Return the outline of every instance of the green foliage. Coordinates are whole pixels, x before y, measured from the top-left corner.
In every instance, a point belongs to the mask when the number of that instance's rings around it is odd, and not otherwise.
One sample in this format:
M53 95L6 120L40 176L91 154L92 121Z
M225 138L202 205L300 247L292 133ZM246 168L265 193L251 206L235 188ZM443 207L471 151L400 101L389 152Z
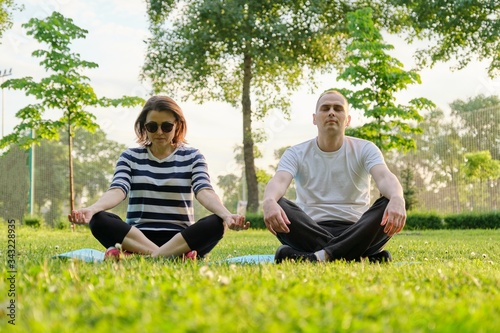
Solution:
M241 177L233 174L228 174L226 175L222 175L218 176L217 185L222 189L223 193L222 201L225 207L234 212L237 208L238 202L241 198L241 190L242 189L241 182Z
M500 140L500 121L498 121L500 113L500 97L495 95L487 96L481 94L476 96L471 97L466 100L456 100L449 104L453 115L460 117L462 127L464 131L461 142L468 152L472 152L489 150L493 159L500 160L500 146L498 143Z
M250 213L245 215L246 219L246 220L250 222L250 227L254 229L266 229L266 225L265 224L263 215L258 213Z
M403 193L405 201L405 209L408 211L413 209L417 206L418 202L417 196L418 192L418 189L415 184L415 178L414 171L412 166L408 166L401 171L401 184L403 188Z
M287 0L275 1L260 0L251 2L238 0L226 1L200 0L187 3L176 1L150 1L149 12L151 37L148 41L147 57L143 68L144 76L152 80L156 91L168 91L175 94L188 93L188 97L201 102L210 99L227 102L234 106L240 105L243 87L244 56L250 59L252 82L255 104L254 111L256 116L263 117L271 108L278 107L288 115L290 106L289 91L294 91L305 81L315 82L314 70L332 68L339 59L344 12L330 8L334 4L326 4L322 1L291 1ZM311 71L303 71L305 66Z
M396 12L399 20L391 23L391 31L409 31L408 40L421 39L429 39L433 41L427 48L422 49L416 54L421 66L433 65L440 61L458 60L456 68L462 69L474 59L489 60L488 72L492 77L500 73L500 54L499 23L500 2L489 0L468 0L464 1L450 0L418 1L392 0L387 2L387 12Z
M406 224L404 230L419 230L440 229L445 229L444 221L443 217L436 213L410 212L407 217Z
M348 30L350 41L347 47L347 56L341 72L338 78L349 82L355 86L360 86L360 90L338 89L349 101L351 109L358 109L363 111L369 122L357 128L347 128L346 134L370 140L383 150L397 149L407 151L416 148L415 142L411 135L423 131L414 125L423 119L418 110L429 109L434 106L432 102L424 98L416 98L410 101L408 105L396 105L396 93L407 88L411 84L420 83L420 76L414 71L405 71L401 62L387 54L387 51L392 50L393 46L385 43L372 17L372 11L369 7L347 14Z
M29 184L28 153L16 146L12 146L9 154L0 157L0 184L2 184L0 190L0 215L4 220L13 219L20 221L27 212L28 200Z
M386 161L390 169L398 174L403 183L405 170L409 168L413 171L413 182L419 190L417 194L418 201L413 209L435 210L444 213L453 213L472 210L488 211L498 208L498 200L500 193L494 171L489 179L484 172L488 169L494 170L500 156L500 147L497 143L500 139L500 104L495 96L486 97L480 95L464 100L457 100L451 103L452 115L448 115L440 109L435 109L425 114L425 118L419 125L423 131L422 135L413 135L417 145L418 149L404 154L395 150L385 153ZM477 162L468 161L466 155L471 153L472 159L479 158ZM482 151L491 153L491 158L484 153L475 154ZM470 179L467 174L476 178ZM481 175L482 179L475 177Z
M449 214L445 215L434 212L417 212L408 212L406 223L404 230L424 230L447 229L500 229L500 214L496 212L465 214ZM263 216L262 214L247 214L246 219L251 222L251 227L255 229L266 229Z
M66 216L56 219L53 223L53 228L57 230L63 230L70 229L71 225L71 224Z
M471 115L475 113L479 110L494 107L500 105L500 97L495 95L487 96L480 94L479 95L470 97L468 99L464 100L457 99L450 103L450 107L453 113L459 115L467 121L467 123L470 123L469 119L467 119L467 115Z
M246 180L243 176L244 168L244 156L243 147L238 145L234 148L235 158L234 156L235 163L238 169L241 169L239 176L232 173L225 175L218 176L217 184L223 191L223 203L229 210L234 211L238 210L238 205L245 197ZM262 196L265 189L265 186L272 176L264 170L257 167L255 170L259 196ZM260 158L263 156L257 145L253 146L254 158Z
M31 104L23 108L16 113L16 117L20 119L21 123L15 126L13 132L0 140L0 148L8 147L12 142L27 150L33 142L39 144L41 139L57 140L59 136L59 129L67 128L70 136L73 128L84 128L89 131L93 131L99 126L94 122L95 116L84 109L89 107L100 106L106 107L122 105L126 106L137 105L144 102L141 98L133 97L126 97L119 99L98 98L88 82L89 78L81 74L87 69L97 68L98 64L80 59L79 54L72 53L70 48L71 42L75 39L85 38L87 31L76 26L71 18L66 18L58 12L53 12L51 16L44 19L31 18L23 27L27 29L27 34L39 42L47 44L49 48L36 50L31 55L42 59L39 64L51 75L36 82L30 77L7 80L1 87L19 90L24 90L27 95L32 96L39 100L39 104ZM62 110L63 114L59 119L44 119L44 113L49 110ZM29 135L31 130L35 131L36 137Z
M277 108L287 116L290 114L291 92L296 91L305 81L314 85L317 73L333 69L342 54L343 29L342 25L345 15L346 7L339 11L333 4L318 0L284 0L276 1L260 0L254 1L232 0L165 1L150 1L149 10L151 37L147 42L148 46L142 77L151 81L156 92L166 91L170 94L202 103L208 100L224 101L235 107L241 105L243 116L243 136L247 208L251 212L257 211L259 204L259 189L254 160L254 141L262 139L253 129L252 121L263 119L270 110Z
M0 330L5 331L61 333L80 332L233 332L385 332L495 332L500 325L500 309L494 305L500 302L498 283L500 255L500 234L498 230L453 231L449 230L409 232L395 236L387 246L396 261L388 265L336 262L324 264L242 265L217 264L222 259L249 254L272 254L280 243L266 231L229 232L213 251L208 261L188 262L151 261L146 258L135 258L118 263L108 262L96 264L50 259L54 255L80 248L102 248L86 228L77 227L76 232L23 228L16 228L18 239L18 273L16 281L17 310L16 327L9 325L5 316L0 323ZM0 290L9 290L7 265L3 265L0 270L5 278L0 279ZM5 240L7 228L1 228L0 237Z
M79 206L94 202L109 186L116 162L121 152L125 150L127 146L107 139L105 133L99 129L92 133L78 128L75 132L74 149L75 189ZM67 135L61 132L59 141L42 140L39 146L35 147L35 214L43 215L40 210L44 209L43 216L48 225L56 227L61 218L67 220L64 215L67 211L67 195L69 187L68 162L65 145ZM27 209L29 185L28 180L28 154L14 145L8 153L0 158L0 183L4 185L0 191L0 215L6 219L10 217L20 221ZM114 213L123 216L126 209L126 202L113 210ZM82 202L85 197L86 201Z
M12 15L13 11L18 10L22 10L24 6L20 6L16 4L15 4L13 0L0 0L0 41L3 34L4 32L12 27Z
M445 222L448 228L453 229L500 229L500 212L491 212L489 213L467 213L448 215L445 218Z
M26 216L25 218L24 216L23 222L25 225L34 228L39 228L43 226L44 226L45 222L43 218L38 216Z
M500 161L492 159L489 151L482 151L478 152L473 152L465 154L466 161L465 164L465 177L470 180L485 180L489 179L492 180L500 178Z
M359 109L369 111L376 120L355 133L349 129L348 134L371 138L387 149L396 148L411 149L415 147L411 134L420 132L416 124L419 119L419 111L433 106L427 99L415 98L406 105L397 105L390 99L394 92L404 90L409 84L418 83L420 79L416 71L404 71L400 62L385 54L393 47L383 43L378 33L367 34L373 27L367 18L366 11L353 14L357 9L369 7L374 11L371 20L376 28L394 32L415 29L410 38L431 35L443 41L453 41L453 48L442 47L451 54L464 50L469 54L489 55L498 59L497 33L494 29L498 6L487 0L477 0L472 3L488 3L468 11L468 1L439 0L429 5L421 1L360 1L287 0L273 1L265 0L251 1L235 0L227 1L199 0L186 2L173 0L150 0L148 8L151 38L147 40L148 48L142 76L153 82L155 91L166 91L170 94L201 102L208 100L224 101L234 106L242 104L246 175L249 201L255 209L258 190L254 164L252 119L263 119L270 110L277 107L288 116L290 108L290 94L306 82L314 89L317 74L329 73L344 62L349 27L358 40L350 46L360 51L358 55L351 53L351 61L357 64L347 73L353 81L367 79L366 83L385 84L359 95ZM432 62L447 58L438 52L432 52ZM355 19L361 25L359 30L352 30ZM464 32L458 18L463 19L468 31ZM468 56L459 59L467 62L472 57ZM477 35L467 35L479 31L486 33ZM456 15L455 8L466 16ZM469 50L469 41L473 41L473 48ZM347 13L351 15L348 28ZM466 35L468 43L460 39ZM375 100L380 104L370 105ZM362 59L368 55L372 59Z
M99 67L96 63L86 61L81 59L79 54L71 52L70 44L74 39L85 38L87 31L73 24L73 20L65 17L57 12L53 12L50 16L42 20L34 17L22 26L27 29L27 34L34 37L38 42L48 44L48 49L35 50L32 55L41 59L40 64L51 75L36 82L30 77L7 80L1 87L20 90L24 90L27 95L35 97L40 103L26 106L17 112L16 117L22 122L15 126L13 132L0 140L0 148L10 147L13 143L24 149L28 149L33 144L40 144L42 140L58 140L60 131L64 129L67 136L69 179L69 209L74 210L73 162L72 155L74 130L80 128L93 132L98 128L94 115L85 109L89 107L95 107L122 106L127 107L142 104L143 100L137 97L125 97L118 99L98 98L89 82L89 78L82 74L85 70ZM59 119L44 119L44 113L49 110L61 110L62 114Z

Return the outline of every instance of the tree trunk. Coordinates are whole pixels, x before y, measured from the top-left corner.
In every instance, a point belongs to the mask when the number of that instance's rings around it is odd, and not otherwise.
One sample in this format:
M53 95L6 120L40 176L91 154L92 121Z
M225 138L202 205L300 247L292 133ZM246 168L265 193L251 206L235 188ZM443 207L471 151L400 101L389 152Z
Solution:
M245 174L247 186L247 212L253 213L257 211L259 206L258 193L258 185L255 168L254 159L254 144L252 136L252 115L250 95L250 87L252 76L251 68L252 60L251 56L245 54L244 59L244 72L242 98L243 120L243 151L245 166Z
M68 116L68 150L69 172L69 190L70 198L69 196L70 204L70 215L74 209L74 185L73 166L72 151L73 141L71 125L71 118L72 117ZM75 228L74 223L71 223L71 228L73 232Z

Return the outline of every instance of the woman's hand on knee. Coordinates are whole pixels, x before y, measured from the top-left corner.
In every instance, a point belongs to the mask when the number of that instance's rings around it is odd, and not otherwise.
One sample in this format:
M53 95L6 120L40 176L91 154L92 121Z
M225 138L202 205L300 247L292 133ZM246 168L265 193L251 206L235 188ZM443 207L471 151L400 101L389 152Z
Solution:
M224 223L226 224L229 229L237 231L243 230L247 230L250 226L250 222L246 221L245 217L238 214L234 214L230 215L224 219Z
M90 209L86 208L84 208L77 210L73 210L71 214L68 215L68 219L71 223L80 224L88 224L92 218L94 214Z

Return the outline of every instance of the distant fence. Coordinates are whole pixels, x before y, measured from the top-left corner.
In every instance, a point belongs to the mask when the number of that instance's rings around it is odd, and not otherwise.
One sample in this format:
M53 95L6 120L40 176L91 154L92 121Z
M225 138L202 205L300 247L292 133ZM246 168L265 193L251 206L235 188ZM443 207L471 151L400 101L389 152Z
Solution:
M413 202L411 209L421 211L434 211L440 213L462 213L496 211L500 210L500 106L469 112L451 117L438 117L423 124L424 132L417 140L417 150L404 155L396 153L390 154L387 158L389 167L401 180L409 197L408 201Z
M418 150L405 154L394 152L385 154L388 166L402 181L410 208L414 211L432 211L443 214L498 211L500 207L500 170L495 171L495 166L500 165L500 106L446 117L438 112L431 114L422 125L424 133L416 138ZM55 142L46 142L35 148L35 194L34 207L35 215L43 216L49 225L55 225L61 220L67 222L69 188L68 183L67 153L65 144ZM105 139L104 133L91 134L77 133L75 140L75 197L77 206L94 201L108 186L117 159L124 146ZM29 213L30 176L29 169L29 153L14 148L10 153L0 158L0 218L20 220ZM123 216L126 209L126 202L114 211ZM374 189L373 197L377 198L378 194Z

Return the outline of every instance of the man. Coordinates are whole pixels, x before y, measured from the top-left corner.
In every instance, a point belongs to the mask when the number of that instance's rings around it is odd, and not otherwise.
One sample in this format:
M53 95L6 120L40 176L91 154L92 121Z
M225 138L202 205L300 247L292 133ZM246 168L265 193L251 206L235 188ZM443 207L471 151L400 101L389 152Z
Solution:
M403 229L406 219L405 203L402 188L396 176L387 168L381 152L371 141L345 136L345 130L351 119L347 101L343 95L334 90L326 90L319 98L313 118L313 124L317 126L318 134L315 138L287 149L280 160L276 173L266 186L263 203L264 219L268 230L276 236L283 245L278 248L275 255L276 264L285 260L306 261L360 260L365 257L372 262L392 261L391 253L382 249L392 236ZM370 176L374 179L381 195L370 208ZM295 180L297 196L296 204L283 197L293 178Z

